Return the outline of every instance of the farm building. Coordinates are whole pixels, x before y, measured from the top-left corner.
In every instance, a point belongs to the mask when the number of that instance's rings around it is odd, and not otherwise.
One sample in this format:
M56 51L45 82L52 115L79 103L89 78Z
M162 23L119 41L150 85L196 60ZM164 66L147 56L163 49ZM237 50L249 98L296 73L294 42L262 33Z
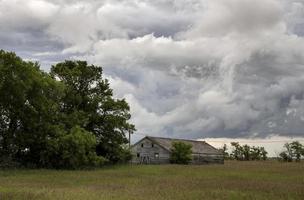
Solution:
M171 152L172 142L177 141L192 145L192 164L220 163L220 164L224 163L223 154L222 152L207 143L203 141L199 141L178 139L155 137L146 136L146 137L142 139L133 145L131 149L133 156L132 163L145 164L165 164L170 162L170 156Z

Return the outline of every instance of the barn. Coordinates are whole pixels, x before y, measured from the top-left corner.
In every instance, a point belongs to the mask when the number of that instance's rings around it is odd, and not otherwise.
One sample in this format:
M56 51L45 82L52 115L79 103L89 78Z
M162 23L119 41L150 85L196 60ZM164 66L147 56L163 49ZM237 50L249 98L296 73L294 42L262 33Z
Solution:
M200 164L215 163L222 164L224 163L223 154L222 152L204 141L197 141L191 140L177 139L147 136L142 139L133 145L132 145L131 149L133 157L131 162L141 164L165 164L170 163L170 156L171 152L172 142L176 141L181 142L192 145L192 164Z

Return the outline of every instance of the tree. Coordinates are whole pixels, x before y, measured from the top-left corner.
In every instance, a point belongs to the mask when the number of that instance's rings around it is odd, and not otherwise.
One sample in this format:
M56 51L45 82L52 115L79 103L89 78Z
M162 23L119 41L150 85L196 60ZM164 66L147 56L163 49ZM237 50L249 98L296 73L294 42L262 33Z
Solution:
M42 158L44 165L57 168L69 168L74 169L82 167L96 167L101 166L107 161L103 157L97 156L95 151L96 145L96 138L93 134L88 132L78 126L74 126L68 134L62 134L61 136L48 140L47 151L43 152L43 156Z
M244 160L249 161L251 158L250 150L250 146L246 145L245 145L242 147L243 155Z
M192 146L191 144L187 144L183 142L175 141L173 142L172 143L171 154L171 158L170 159L171 163L182 164L189 164L192 159Z
M285 142L284 147L286 150L287 155L292 159L293 157L293 153L290 143L286 143Z
M40 70L38 63L27 62L18 57L14 53L6 52L0 49L0 92L1 96L0 101L0 159L10 160L23 164L40 165L40 152L45 150L46 144L45 138L50 137L56 134L54 126L56 120L56 113L58 106L57 102L61 94L61 85L48 76L48 74Z
M91 166L99 166L108 160L113 163L130 159L130 151L123 146L128 142L125 135L135 130L134 125L128 123L130 116L128 103L123 99L114 99L108 81L102 78L102 68L92 65L88 66L85 61L66 61L52 67L51 73L40 71L38 63L24 61L13 53L0 50L0 166L12 166L20 165L30 167L71 168L79 168Z
M287 162L292 162L292 157L289 157L291 156L287 154L286 151L284 151L279 154L281 160Z
M303 152L303 148L304 148L302 144L298 141L294 141L290 143L290 147L292 152L293 157L295 157L295 159L298 163L300 160L302 155L304 156Z
M218 149L223 152L224 159L228 159L229 157L228 149L226 144L224 144L222 148Z
M232 142L231 144L234 149L233 150L230 156L236 160L243 160L247 161L252 160L266 160L267 158L267 154L268 154L264 147L262 147L250 146L246 144L242 146L237 142Z
M284 146L285 150L284 151L280 153L280 156L281 160L290 162L294 159L298 162L300 162L301 158L301 156L304 156L304 146L298 141L294 141L290 143L285 143Z
M241 145L237 142L231 142L231 145L233 148L231 155L231 157L235 159L236 160L243 160L243 149Z
M261 148L260 147L252 146L250 152L252 160L261 160Z
M67 130L71 129L75 125L85 129L85 130L94 134L97 140L96 149L97 155L103 156L113 163L119 162L124 151L123 145L128 142L126 136L129 132L133 132L135 129L134 125L128 122L131 116L129 112L129 107L127 103L124 99L114 99L112 90L111 90L107 79L103 79L102 74L102 68L94 65L89 65L84 61L66 61L52 66L51 75L55 80L58 80L65 85L64 95L60 102L62 122Z
M292 162L293 159L295 159L297 163L301 161L301 156L304 156L304 146L298 141L294 141L290 143L285 143L284 146L285 150L280 153L280 159L284 161Z
M260 152L262 159L262 160L266 160L267 159L267 155L268 153L265 149L264 147L260 147Z

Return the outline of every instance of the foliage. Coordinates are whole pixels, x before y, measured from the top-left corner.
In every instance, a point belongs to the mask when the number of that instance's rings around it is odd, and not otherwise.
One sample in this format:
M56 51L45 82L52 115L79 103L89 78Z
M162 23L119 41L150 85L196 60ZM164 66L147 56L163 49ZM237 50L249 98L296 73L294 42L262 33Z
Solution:
M2 50L0 52L0 92L1 96L0 103L0 157L10 159L14 162L18 162L22 164L26 164L31 163L38 166L40 165L40 152L45 150L46 144L45 138L50 137L55 134L54 129L54 124L57 120L56 113L58 107L57 102L61 93L61 85L55 81L45 73L39 70L39 64L24 61L13 53L8 53Z
M47 152L45 152L45 166L50 165L57 168L76 168L89 166L94 167L102 166L106 161L103 157L97 156L95 151L96 143L96 138L93 134L88 132L82 128L78 126L72 128L68 134L64 134L52 139L48 141L48 145Z
M28 167L75 168L90 166L99 166L107 160L113 163L128 160L128 151L122 146L127 143L126 134L135 130L134 125L128 123L130 116L128 103L123 99L114 99L112 91L107 80L102 78L102 68L92 65L88 66L85 61L66 61L53 66L50 73L46 73L39 69L38 63L24 61L13 53L0 50L0 166L20 165Z
M112 90L110 89L108 81L102 78L102 68L94 65L89 65L84 61L66 61L52 66L51 73L52 77L61 82L66 86L61 103L62 120L64 123L66 129L70 129L75 123L96 136L97 142L96 153L101 156L107 158L110 162L114 163L122 161L121 156L124 152L122 145L128 143L126 136L128 132L133 132L135 129L134 125L127 122L130 118L129 107L127 103L124 99L114 99Z
M292 162L294 159L296 162L300 162L302 156L304 156L304 145L303 145L298 141L294 141L290 143L285 143L284 146L285 150L279 154L280 160L287 162Z
M266 160L267 158L267 154L268 154L264 147L260 147L250 146L246 144L242 146L237 142L232 142L231 145L233 148L233 150L230 157L236 160L243 160L247 161L252 160Z
M252 159L251 158L250 145L249 147L246 143L246 145L243 145L242 149L243 153L242 151L243 157L243 159L248 161L248 160Z
M264 147L260 147L260 153L262 160L266 160L267 159L267 155L268 153L265 149Z
M0 157L0 169L7 169L16 168L20 167L20 164L12 159L12 157L5 156L1 156L3 157Z
M191 144L187 144L183 142L176 141L172 142L172 145L170 161L171 163L180 164L189 164L192 158L192 146Z
M279 154L281 160L287 162L292 162L292 157L289 155L284 151Z
M225 144L221 147L223 148L218 149L223 152L224 159L227 160L225 159L230 159L228 151L228 148L226 144Z
M127 145L122 145L120 149L119 147L117 150L118 151L116 155L117 155L115 162L118 163L125 163L131 160L132 159L132 155L131 150Z
M231 154L231 157L236 160L243 160L243 147L241 145L240 146L238 142L231 142L231 146L234 147L234 148Z
M304 155L304 146L298 141L294 141L290 143L290 147L292 152L293 157L295 157L295 159L298 163L300 160L302 155L303 157Z

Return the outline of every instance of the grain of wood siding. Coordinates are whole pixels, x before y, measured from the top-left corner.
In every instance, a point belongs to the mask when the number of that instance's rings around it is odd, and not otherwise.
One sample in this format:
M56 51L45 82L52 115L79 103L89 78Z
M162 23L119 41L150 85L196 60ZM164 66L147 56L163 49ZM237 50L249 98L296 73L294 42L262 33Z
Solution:
M201 141L196 141L176 139L167 138L151 137L147 136L133 145L131 148L132 154L132 163L156 164L161 164L170 163L170 151L173 141L181 141L192 145L192 151L193 151L191 164L195 164L218 163L224 163L223 156L222 152L213 147L205 142Z
M132 146L132 148L133 160L132 158L133 163L140 163L143 157L149 157L149 163L147 164L154 164L169 163L170 156L170 152L167 151L157 144L146 138L145 138L139 143L138 143L134 146ZM158 157L155 157L156 152L158 155ZM139 157L137 156L139 153ZM152 146L153 143L153 148Z

